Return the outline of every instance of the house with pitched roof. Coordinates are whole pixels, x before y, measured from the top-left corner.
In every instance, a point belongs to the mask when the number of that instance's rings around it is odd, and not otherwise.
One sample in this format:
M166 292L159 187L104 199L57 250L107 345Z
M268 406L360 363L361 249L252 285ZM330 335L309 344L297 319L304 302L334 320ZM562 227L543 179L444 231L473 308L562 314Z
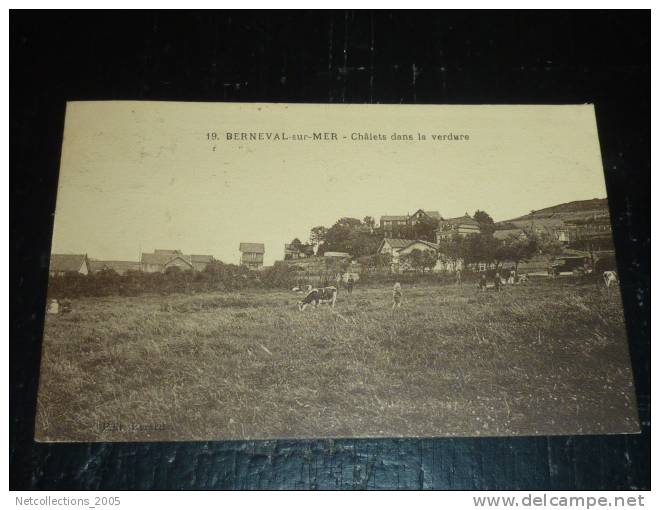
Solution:
M401 266L400 260L401 256L410 255L414 250L425 251L431 251L437 255L438 259L433 271L440 272L452 272L463 269L463 259L454 259L446 255L439 252L440 247L438 244L422 240L389 239L385 238L381 243L377 251L378 254L389 254L392 259L392 271L396 272L406 269Z
M381 216L380 221L380 228L385 238L410 238L413 234L413 227L419 223L426 220L432 220L439 221L443 219L438 211L430 211L419 209L415 213L403 215L389 215Z
M438 247L436 244L422 240L416 240L396 239L385 238L381 242L377 251L378 254L387 254L391 256L393 270L398 270L401 256L410 254L415 249L422 251L433 251L437 253Z
M305 258L306 254L300 249L300 245L289 243L284 243L284 260L296 260L300 258Z
M212 255L189 255L183 254L181 250L157 249L152 253L141 253L140 268L143 272L155 273L156 272L164 273L169 267L177 267L181 270L203 271L214 258Z
M246 266L250 269L261 269L263 266L263 262L265 251L265 247L263 243L240 242L239 246L239 250L241 254L240 259L240 265Z
M442 220L442 217L438 211L426 211L422 209L418 209L411 217L411 224L414 225L422 221L427 220L434 220L438 221Z
M405 238L410 234L411 228L411 221L409 215L386 215L380 217L380 228L385 238Z
M85 275L89 273L89 262L86 254L51 254L50 260L49 271L50 276L62 276L66 274L80 274Z
M409 245L411 241L407 239L391 238L385 237L381 242L377 251L378 254L388 254L394 257L395 253L404 248Z
M436 242L451 239L456 234L462 237L465 237L471 234L476 234L480 233L480 224L466 213L464 216L440 220L436 232Z
M188 257L193 266L194 271L204 271L209 264L215 260L212 255L206 255L192 254L188 256Z

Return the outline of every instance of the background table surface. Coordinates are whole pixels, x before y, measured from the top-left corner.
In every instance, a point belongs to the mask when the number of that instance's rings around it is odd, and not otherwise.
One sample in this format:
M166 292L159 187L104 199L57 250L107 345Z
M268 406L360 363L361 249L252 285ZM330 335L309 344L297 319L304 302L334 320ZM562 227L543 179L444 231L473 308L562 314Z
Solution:
M78 14L38 15L13 12L10 18L10 251L11 274L10 375L10 488L15 489L342 489L346 488L479 489L650 489L650 16L649 12L461 14L453 13L341 12L295 13L217 13L121 15L114 13L90 17ZM189 443L35 444L32 439L48 264L65 101L90 99L394 103L595 103L624 299L643 433L639 435L553 437L216 442Z

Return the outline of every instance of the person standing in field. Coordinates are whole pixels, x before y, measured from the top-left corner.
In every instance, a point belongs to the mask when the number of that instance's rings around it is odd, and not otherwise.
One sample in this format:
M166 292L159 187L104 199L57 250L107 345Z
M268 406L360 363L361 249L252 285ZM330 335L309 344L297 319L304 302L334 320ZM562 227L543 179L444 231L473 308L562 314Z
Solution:
M354 284L354 280L352 275L349 275L347 282L347 288L348 294L352 294Z
M479 287L481 291L486 291L487 287L487 283L486 276L485 274L482 274L481 278L479 281Z
M393 302L392 309L399 308L401 305L402 299L402 295L401 286L399 282L394 283L393 294Z
M462 271L459 269L457 269L456 272L456 284L460 286L462 286Z

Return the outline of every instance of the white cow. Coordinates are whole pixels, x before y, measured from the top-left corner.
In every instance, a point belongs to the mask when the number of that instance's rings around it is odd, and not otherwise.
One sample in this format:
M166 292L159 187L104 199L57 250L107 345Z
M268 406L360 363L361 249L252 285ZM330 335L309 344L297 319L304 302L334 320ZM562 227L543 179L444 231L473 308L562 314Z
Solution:
M606 287L608 288L612 286L613 285L618 283L618 277L616 271L604 271L603 274L603 279Z

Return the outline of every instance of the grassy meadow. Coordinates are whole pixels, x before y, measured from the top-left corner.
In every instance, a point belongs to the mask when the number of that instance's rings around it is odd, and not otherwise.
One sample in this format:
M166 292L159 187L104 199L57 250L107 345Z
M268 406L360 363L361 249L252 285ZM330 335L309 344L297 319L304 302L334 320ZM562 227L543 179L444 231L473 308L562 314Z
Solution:
M357 286L352 296L340 291L335 310L326 305L299 312L295 303L301 296L292 292L259 290L188 295L93 298L73 300L71 314L46 316L36 433L37 439L54 441L216 439L307 437L441 436L631 432L637 430L636 408L619 290L607 290L599 283L579 284L571 279L552 281L542 279L496 292L480 293L474 285L431 285L403 286L403 307L392 311L390 286Z

